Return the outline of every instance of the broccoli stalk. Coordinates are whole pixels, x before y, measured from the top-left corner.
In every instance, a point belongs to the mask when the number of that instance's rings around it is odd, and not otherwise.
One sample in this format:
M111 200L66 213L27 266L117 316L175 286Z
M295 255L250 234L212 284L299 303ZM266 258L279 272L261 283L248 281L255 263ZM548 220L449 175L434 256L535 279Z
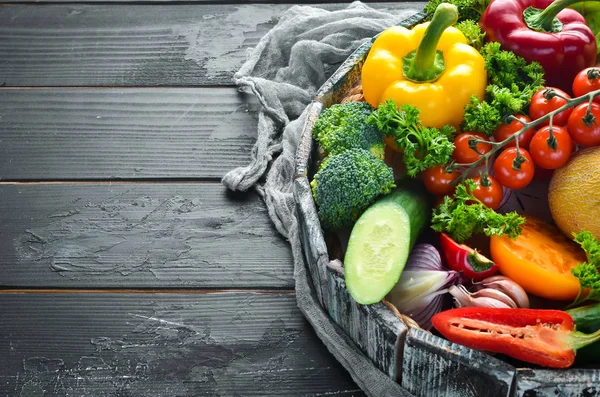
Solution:
M318 207L318 213L322 226L328 230L338 230L349 226L358 219L367 207L375 201L378 196L389 193L395 186L393 172L385 163L366 150L362 149L350 149L335 155L328 156L321 165L311 183L313 196Z

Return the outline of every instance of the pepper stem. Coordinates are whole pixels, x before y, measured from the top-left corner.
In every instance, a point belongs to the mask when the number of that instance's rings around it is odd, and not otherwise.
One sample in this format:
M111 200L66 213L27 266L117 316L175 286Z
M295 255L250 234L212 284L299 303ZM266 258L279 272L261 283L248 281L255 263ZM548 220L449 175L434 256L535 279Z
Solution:
M437 46L442 35L445 29L457 22L458 16L458 11L456 6L448 3L441 3L436 9L431 21L428 26L419 45L416 50L411 52L403 58L404 77L409 80L416 82L430 82L436 80L443 72L445 68L442 51L437 51Z
M562 31L563 24L557 19L557 14L564 9L572 5L587 0L554 0L550 5L543 10L536 9L532 7L526 9L523 14L525 22L530 29L538 31L555 33Z
M573 350L577 350L595 342L600 340L600 330L590 334L586 334L578 331L572 331L569 336L570 346Z

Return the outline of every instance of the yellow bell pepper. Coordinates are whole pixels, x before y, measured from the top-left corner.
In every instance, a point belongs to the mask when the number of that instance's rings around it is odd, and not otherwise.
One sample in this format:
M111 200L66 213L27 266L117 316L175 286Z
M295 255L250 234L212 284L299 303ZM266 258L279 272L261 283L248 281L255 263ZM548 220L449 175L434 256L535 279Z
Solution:
M484 97L487 80L482 54L467 44L465 36L457 29L451 26L456 22L458 15L456 7L445 2L438 6L431 21L417 25L411 30L398 26L394 26L382 32L375 40L364 64L361 73L363 92L366 101L375 107L389 99L393 99L398 107L405 104L413 105L420 110L420 119L425 126L440 128L445 125L451 125L458 128L464 118L464 108L472 95L476 95L481 101Z

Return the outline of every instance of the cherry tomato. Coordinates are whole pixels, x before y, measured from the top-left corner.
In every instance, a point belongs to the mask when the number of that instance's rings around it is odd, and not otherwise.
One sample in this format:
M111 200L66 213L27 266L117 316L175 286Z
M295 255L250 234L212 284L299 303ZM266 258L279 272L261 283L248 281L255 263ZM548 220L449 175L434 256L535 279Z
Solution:
M568 132L574 142L582 146L596 146L600 145L600 104L592 103L589 109L591 117L587 117L588 107L588 103L584 103L577 106L570 115L568 122Z
M520 168L516 169L513 167L514 161L517 157L517 149L512 147L504 149L494 162L493 169L495 178L504 186L513 190L525 188L533 179L535 172L535 165L529 153L526 149L519 149L519 152L521 160Z
M489 185L485 187L482 183L480 176L473 178L473 182L478 186L471 193L480 200L483 204L492 209L495 210L499 207L502 201L503 197L503 187L493 176L489 175L487 177Z
M562 167L570 158L573 144L568 132L565 128L557 126L552 126L552 134L555 139L555 147L551 147L551 143L547 142L550 137L550 127L546 126L538 130L531 141L529 150L532 158L535 164L543 168L550 169L556 169Z
M536 92L532 97L529 110L529 114L532 120L536 120L557 109L566 104L566 101L562 98L556 96L549 100L544 97L547 90L551 88L553 90L558 94L566 98L571 98L568 94L561 90L553 87L545 87ZM563 126L567 124L568 119L572 111L572 108L568 108L553 117L553 125ZM549 124L549 119L539 125L544 126Z
M472 139L488 141L487 137L483 134L478 132L465 132L456 136L454 143L455 148L452 155L457 163L470 164L478 160L484 154L490 151L492 147L490 144L482 143L477 143L476 146L477 151L470 147L469 142Z
M424 184L427 190L431 193L440 196L451 194L455 191L455 186L451 185L451 182L458 178L460 174L457 170L450 173L445 172L445 166L437 166L424 171L422 175Z
M589 67L579 72L574 79L572 87L573 92L575 97L581 96L590 92L600 89L600 68L594 67ZM595 102L600 102L600 96L596 96L594 99Z
M503 141L517 132L520 131L524 124L516 120L512 120L509 124L503 122L496 130L493 135L497 143ZM520 147L527 149L531 140L535 133L535 128L531 128L521 133L518 139ZM513 116L525 123L531 122L531 119L524 115L515 115ZM511 140L505 147L515 147L516 144L515 140Z

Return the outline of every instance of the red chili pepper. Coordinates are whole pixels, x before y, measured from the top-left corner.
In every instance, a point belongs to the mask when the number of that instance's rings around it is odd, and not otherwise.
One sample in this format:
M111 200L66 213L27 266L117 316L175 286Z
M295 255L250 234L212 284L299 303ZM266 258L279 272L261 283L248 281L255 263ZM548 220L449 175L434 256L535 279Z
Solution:
M499 42L504 49L509 50L529 61L538 61L545 70L546 85L557 87L571 94L573 80L579 71L595 64L597 49L597 43L593 32L586 24L583 16L576 11L566 7L583 0L505 0L493 0L482 15L479 23L486 34L487 40Z
M435 328L446 338L451 341L471 348L500 353L530 363L553 368L567 368L573 364L576 350L600 339L600 330L592 334L584 334L574 330L574 322L571 316L563 311L555 310L517 309L506 309L471 307L465 307L441 312L432 317L432 322Z
M447 266L453 270L461 272L467 279L480 280L492 275L499 270L498 266L492 261L481 254L476 250L465 245L456 242L445 233L440 233L440 244L445 257Z

